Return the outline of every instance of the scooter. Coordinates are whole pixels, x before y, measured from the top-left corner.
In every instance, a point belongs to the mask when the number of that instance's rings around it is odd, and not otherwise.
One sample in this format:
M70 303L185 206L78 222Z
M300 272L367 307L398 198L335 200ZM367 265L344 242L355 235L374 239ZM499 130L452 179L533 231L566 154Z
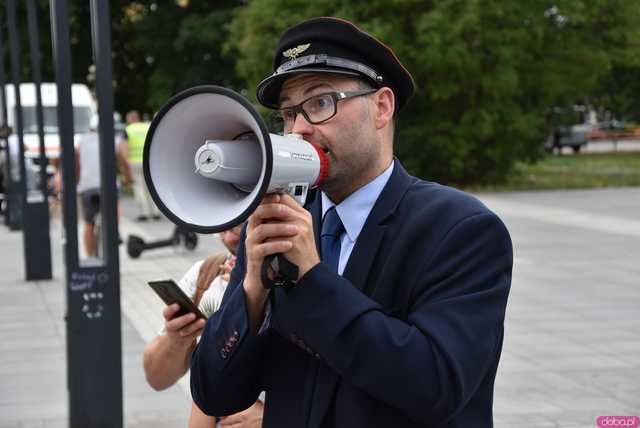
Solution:
M127 241L127 252L131 258L138 258L143 251L170 246L178 247L178 246L183 245L187 250L192 251L197 247L198 241L198 237L196 233L182 229L176 226L171 236L167 239L149 242L147 242L142 238L136 235L129 235Z

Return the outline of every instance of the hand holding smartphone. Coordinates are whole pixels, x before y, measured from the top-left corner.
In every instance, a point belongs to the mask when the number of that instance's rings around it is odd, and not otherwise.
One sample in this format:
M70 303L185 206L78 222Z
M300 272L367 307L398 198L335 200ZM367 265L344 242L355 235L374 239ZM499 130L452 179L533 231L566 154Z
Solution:
M168 305L176 303L180 306L180 310L175 315L176 318L189 313L194 313L197 319L199 318L208 319L199 309L195 304L173 280L169 279L169 280L150 281L148 284L164 302Z

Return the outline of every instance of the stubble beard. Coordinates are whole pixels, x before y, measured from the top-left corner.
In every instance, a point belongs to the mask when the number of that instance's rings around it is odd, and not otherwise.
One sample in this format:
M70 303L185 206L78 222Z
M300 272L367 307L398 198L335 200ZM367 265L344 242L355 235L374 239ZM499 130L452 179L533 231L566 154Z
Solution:
M368 182L371 170L377 166L381 155L379 149L380 142L375 142L375 136L367 132L366 123L360 122L359 124L350 128L339 141L335 142L332 146L343 147L349 147L348 152L337 157L330 151L327 155L329 159L329 172L320 189L328 195L337 203Z

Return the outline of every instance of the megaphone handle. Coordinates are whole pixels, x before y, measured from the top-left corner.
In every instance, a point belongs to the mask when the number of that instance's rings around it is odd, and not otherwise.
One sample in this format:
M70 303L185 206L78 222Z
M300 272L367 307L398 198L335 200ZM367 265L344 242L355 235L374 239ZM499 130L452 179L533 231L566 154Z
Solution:
M267 256L263 263L261 271L261 277L263 285L267 290L275 287L291 287L297 282L298 274L299 274L298 267L287 259L284 255L279 253Z

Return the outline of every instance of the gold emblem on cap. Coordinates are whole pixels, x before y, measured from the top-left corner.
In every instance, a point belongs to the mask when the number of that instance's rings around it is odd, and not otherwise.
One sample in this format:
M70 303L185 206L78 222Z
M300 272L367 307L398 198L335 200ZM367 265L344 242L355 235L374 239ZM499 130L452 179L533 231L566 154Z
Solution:
M300 45L293 48L291 48L283 52L283 56L287 58L292 60L294 59L303 52L307 50L310 46L310 42L306 44Z

